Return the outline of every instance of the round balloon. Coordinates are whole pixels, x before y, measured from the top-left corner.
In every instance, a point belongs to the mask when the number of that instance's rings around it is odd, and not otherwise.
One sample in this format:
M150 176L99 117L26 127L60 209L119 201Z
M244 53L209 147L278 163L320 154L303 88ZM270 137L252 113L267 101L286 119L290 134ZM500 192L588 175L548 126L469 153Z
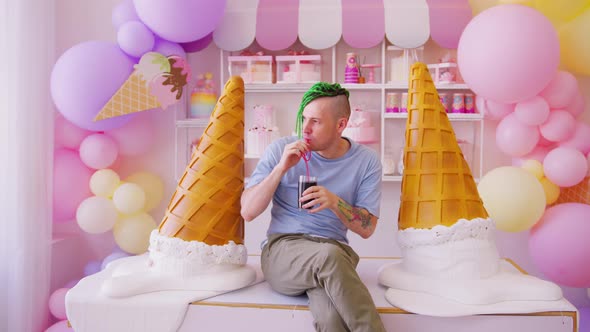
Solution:
M564 286L583 288L590 287L590 265L587 260L590 255L590 224L587 219L590 214L590 205L578 203L565 203L548 208L544 215L531 231L529 237L529 251L534 263L544 275L553 281Z
M555 184L561 187L570 187L575 185L582 181L586 175L588 170L588 166L586 158L581 152L575 149L566 147L559 147L550 151L545 158L543 162L543 169L546 177Z
M47 332L73 332L73 330L69 325L68 320L62 320L52 325L44 331Z
M509 166L494 169L483 176L478 185L478 190L485 207L490 216L495 222L498 229L509 232L520 232L528 229L536 223L543 214L545 209L546 201L545 193L541 184L534 175L521 168Z
M114 237L117 244L124 251L131 254L142 254L149 248L149 238L151 233L157 226L152 217L146 213L136 214L122 219L116 224L113 230Z
M80 147L80 156L85 165L94 169L102 169L111 166L117 158L118 154L118 150L117 143L110 137L104 134L94 134L85 138Z
M540 180L540 182L543 187L546 199L546 205L550 205L556 202L559 197L560 193L560 187L553 183L552 183L548 178L544 177Z
M103 269L104 270L110 262L114 261L121 258L127 257L130 255L124 252L114 252L104 258L101 265L101 269Z
M53 214L54 222L66 222L74 219L77 208L84 199L91 196L91 192L88 185L92 172L81 160L78 153L74 151L66 149L57 149L54 153L53 180Z
M585 111L585 101L584 96L580 93L582 92L578 91L571 104L566 107L565 110L569 112L575 118L576 118Z
M549 116L550 110L549 106L546 101L542 98L538 96L535 96L530 99L517 103L514 110L516 116L520 122L526 125L533 126L539 125L545 122Z
M193 42L205 37L215 29L223 16L226 4L226 0L169 0L165 1L151 0L134 0L134 4L138 15L147 26L159 36L170 41L181 43Z
M118 215L112 200L104 197L92 196L83 201L78 208L76 212L76 220L81 229L86 232L92 234L98 234L103 233L113 228L117 220Z
M141 211L145 205L145 194L141 187L134 183L124 183L118 187L115 191L113 195L113 201L116 208L121 213L129 215Z
M153 47L153 51L161 54L165 56L169 56L174 55L186 58L186 52L180 44L161 39L157 38Z
M119 154L126 156L138 156L147 153L153 146L156 139L155 125L154 124L151 117L144 115L140 115L122 127L109 131L106 133L117 142Z
M568 70L577 74L586 76L590 76L590 61L587 60L590 58L590 39L587 34L590 29L590 10L586 10L570 21L562 25L559 30L559 37L561 45L561 50L562 62ZM555 3L561 5L568 2L557 2Z
M131 21L121 25L117 33L117 39L119 46L124 52L133 57L140 57L145 53L149 51L153 48L155 42L155 38L152 32L142 23L138 21Z
M578 92L578 83L575 77L571 73L564 71L558 71L554 77L539 95L546 100L551 109L562 109L569 105L573 102L575 97Z
M525 125L520 122L513 112L500 121L496 129L496 144L501 151L511 156L518 157L530 153L538 143L540 134L537 127Z
M508 104L523 101L533 97L543 90L555 75L559 62L559 43L557 34L550 21L537 11L529 7L518 5L500 5L489 9L474 17L465 28L459 41L458 52L458 65L465 82L475 93L489 100Z
M98 41L89 41L74 46L63 53L54 65L51 76L51 94L58 111L69 121L81 128L93 131L102 131L122 126L135 115L131 114L98 121L93 121L96 115L127 79L133 70L133 60L129 57L116 45L111 43Z
M59 288L53 292L50 296L49 301L49 309L52 315L56 318L60 320L67 319L66 315L65 296L69 289L67 288Z
M576 149L581 152L585 154L590 152L590 126L585 123L581 122L577 122L572 136L568 139L559 143L559 146L564 147L570 147Z
M90 182L90 189L94 195L103 197L108 198L112 198L113 194L116 189L120 184L120 177L116 172L111 169L100 169L95 172L91 177Z
M55 119L54 128L55 144L59 146L71 149L78 149L81 143L86 137L92 133L92 132L78 127L65 119L63 116L59 116Z
M206 48L211 42L213 38L213 33L211 33L206 36L198 40L192 42L186 43L182 43L180 44L187 53L192 53L200 51Z
M132 0L125 0L118 4L113 10L111 18L112 18L112 22L113 26L117 29L123 24L130 21L138 21L140 20L137 14Z
M92 260L87 263L84 268L84 276L88 276L96 273L100 271L101 269L101 262L96 260Z
M126 180L127 182L134 183L141 187L145 194L145 203L142 211L150 211L156 207L161 201L163 197L164 191L164 184L162 180L156 175L152 173L148 172L140 172L130 175Z
M539 126L539 130L541 135L546 139L553 142L558 142L563 141L571 137L574 133L576 122L574 118L569 112L561 110L557 110L550 112L546 122Z

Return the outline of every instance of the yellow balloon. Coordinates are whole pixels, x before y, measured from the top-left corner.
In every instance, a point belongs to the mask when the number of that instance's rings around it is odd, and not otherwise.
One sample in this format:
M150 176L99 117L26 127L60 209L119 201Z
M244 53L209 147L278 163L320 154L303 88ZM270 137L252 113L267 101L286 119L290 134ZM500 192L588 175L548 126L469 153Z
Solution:
M126 252L132 254L141 254L148 250L149 244L149 238L151 233L157 226L153 218L148 213L141 213L136 215L126 217L116 223L113 229L113 233L115 241L120 248Z
M555 24L560 24L573 19L579 15L590 5L590 1L586 0L568 0L564 1L550 0L534 0L534 7L542 13Z
M100 197L111 198L115 190L120 184L120 178L118 174L114 171L110 169L99 169L91 176L89 185L90 185L91 192L95 195Z
M146 172L139 172L131 175L126 179L127 182L134 183L140 186L143 190L145 194L145 204L142 211L150 211L158 206L162 200L164 193L164 184L162 180L156 175L152 173Z
M118 212L129 215L141 212L145 204L145 194L142 188L138 185L134 183L125 183L116 188L112 198L115 206Z
M526 230L530 228L540 219L544 212L546 204L546 199L542 186L535 176L523 169L517 167L507 166L494 169L483 176L478 185L478 189L484 205L490 216L495 222L498 229L509 232L518 232Z
M546 204L549 205L554 203L558 198L560 194L560 187L553 183L547 178L543 177L540 181L544 191L546 199Z
M472 12L473 16L474 16L491 7L495 6L499 4L499 0L469 0L469 3L472 9Z
M539 180L543 178L544 177L544 173L543 166L539 161L533 159L529 159L529 160L524 161L521 167L527 171L532 174Z
M559 34L562 64L570 71L576 74L590 76L590 46L590 39L587 34L590 30L590 8L585 10L582 14L577 17L570 22L565 24L559 29Z

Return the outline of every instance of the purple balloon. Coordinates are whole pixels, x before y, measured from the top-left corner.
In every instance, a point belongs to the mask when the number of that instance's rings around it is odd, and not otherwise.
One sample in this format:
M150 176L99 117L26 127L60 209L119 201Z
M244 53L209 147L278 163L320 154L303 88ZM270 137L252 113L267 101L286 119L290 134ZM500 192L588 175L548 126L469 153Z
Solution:
M101 261L93 260L91 261L89 261L84 268L84 276L88 276L96 273L100 271L101 271L101 265L102 265Z
M125 0L119 4L113 9L112 16L112 22L113 26L117 29L123 24L130 21L138 21L140 20L136 12L135 7L132 0Z
M116 45L112 43L99 41L90 41L75 45L62 54L54 66L51 77L51 93L55 104L59 112L68 120L81 128L93 131L102 131L120 127L131 119L135 114L127 115L94 122L93 120L96 115L127 79L133 70L133 60L129 57Z
M192 42L186 43L182 43L180 44L187 53L192 53L200 51L206 48L211 42L213 38L213 33L211 33L201 39Z
M157 38L154 46L153 51L164 55L165 56L176 55L186 59L186 53L183 48L177 43L171 42L163 39Z
M155 38L152 32L142 23L138 21L131 21L121 25L117 33L117 39L119 46L124 52L133 57L140 57L145 53L149 51L153 48L155 42Z
M578 308L579 312L579 317L580 321L579 332L590 332L590 307L581 307L583 308Z
M122 258L131 256L127 253L123 252L114 252L104 258L101 265L101 270L105 269L108 264L113 261Z
M226 4L226 0L169 0L165 1L157 0L134 0L135 9L141 20L153 31L159 36L167 40L180 43L186 43L198 40L204 37L210 33L216 28L224 14Z

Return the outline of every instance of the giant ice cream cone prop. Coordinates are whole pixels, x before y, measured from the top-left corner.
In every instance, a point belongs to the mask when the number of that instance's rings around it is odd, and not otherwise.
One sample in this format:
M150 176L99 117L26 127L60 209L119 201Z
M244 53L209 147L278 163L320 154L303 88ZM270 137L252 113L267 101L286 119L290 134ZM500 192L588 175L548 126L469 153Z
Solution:
M241 77L230 77L217 103L199 143L173 195L159 229L153 231L150 238L149 257L145 255L124 272L115 271L112 278L103 283L103 293L112 297L121 297L162 290L191 290L225 292L241 288L250 284L256 279L256 272L246 264L248 251L244 245L244 222L240 214L240 201L244 179L243 167L244 141L244 84Z
M404 149L404 166L397 238L403 254L403 261L382 267L379 273L379 283L390 288L386 291L386 299L393 305L408 311L433 316L458 316L476 314L521 312L523 306L538 311L555 309L556 302L562 299L561 289L557 285L515 272L514 267L500 260L494 239L495 225L485 210L470 170L457 143L456 137L426 66L420 62L411 67L408 96L408 118L406 126L406 145Z
M408 117L405 136L404 161L404 168L398 225L399 229L414 228L431 228L437 225L451 226L459 219L487 218L488 215L479 196L472 174L457 142L454 131L448 118L444 107L440 102L438 94L426 65L419 63L411 67L408 97Z
M243 188L244 178L243 165L244 147L244 86L241 78L233 77L226 83L223 94L219 99L211 116L209 125L205 130L190 162L180 180L159 228L160 235L179 238L188 241L200 241L210 245L223 245L233 240L236 244L242 244L244 236L244 222L240 214L240 199Z

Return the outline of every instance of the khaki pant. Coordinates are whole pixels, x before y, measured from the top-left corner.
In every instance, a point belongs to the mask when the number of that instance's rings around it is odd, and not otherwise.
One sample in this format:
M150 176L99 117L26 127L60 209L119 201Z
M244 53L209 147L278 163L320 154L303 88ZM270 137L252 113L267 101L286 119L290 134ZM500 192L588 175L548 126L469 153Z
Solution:
M263 248L261 259L262 270L266 279L274 290L285 295L296 296L305 292L309 299L309 306L314 318L314 325L317 331L361 331L374 332L385 331L370 294L355 270L359 260L358 256L350 247L335 240L320 238L299 234L274 234L269 237L268 243Z

